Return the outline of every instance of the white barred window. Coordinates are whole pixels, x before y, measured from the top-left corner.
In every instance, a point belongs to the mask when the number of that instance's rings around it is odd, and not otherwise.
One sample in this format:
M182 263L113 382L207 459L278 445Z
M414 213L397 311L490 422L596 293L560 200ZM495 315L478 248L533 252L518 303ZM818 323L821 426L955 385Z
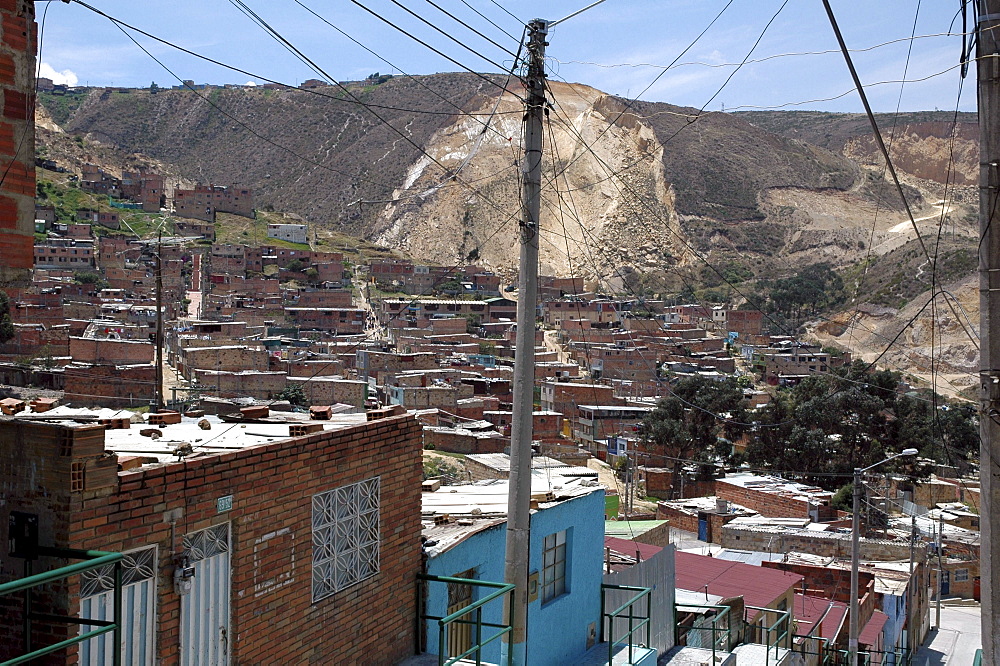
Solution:
M380 477L373 478L314 495L312 499L312 525L313 547L312 578L312 601L316 602L374 575L379 572L379 515Z

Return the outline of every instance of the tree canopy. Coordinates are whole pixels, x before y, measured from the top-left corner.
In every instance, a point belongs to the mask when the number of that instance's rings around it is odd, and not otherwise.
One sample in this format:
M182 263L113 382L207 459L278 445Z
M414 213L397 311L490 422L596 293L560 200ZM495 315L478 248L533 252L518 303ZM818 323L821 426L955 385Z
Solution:
M836 490L855 467L866 467L907 448L917 448L921 456L968 471L979 451L977 410L971 405L953 402L929 392L900 394L897 390L900 374L885 370L870 370L865 362L857 361L848 366L809 377L793 388L776 390L770 403L756 412L748 412L742 390L736 380L713 381L697 377L679 381L643 422L640 431L641 446L647 451L675 461L674 470L680 471L679 459L704 462L703 473L717 466L747 463L752 469L768 470ZM731 444L745 435L745 453L735 453Z
M10 313L10 301L8 296L5 291L0 291L0 343L6 342L12 339L15 335L15 330Z

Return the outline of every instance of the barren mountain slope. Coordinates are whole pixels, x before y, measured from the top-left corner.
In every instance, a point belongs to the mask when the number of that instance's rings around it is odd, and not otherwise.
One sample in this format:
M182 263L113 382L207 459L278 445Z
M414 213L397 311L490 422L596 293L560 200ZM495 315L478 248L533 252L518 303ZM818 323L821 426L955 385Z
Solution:
M413 79L396 78L377 85L351 87L350 94L331 86L316 91L241 89L130 91L95 90L73 103L53 99L70 132L176 164L189 177L208 182L254 187L259 205L296 213L313 223L332 226L402 248L427 261L450 262L476 257L498 269L513 267L519 199L518 174L522 109L516 80L498 100L498 87L471 75L443 74ZM857 178L857 168L842 156L766 132L728 114L703 114L666 104L627 102L585 86L552 83L546 150L543 261L546 272L607 274L611 265L641 271L687 266L693 261L687 246L699 224L729 223L732 236L746 236L753 255L765 257L780 249L769 239L762 244L755 237L773 235L770 228L754 226L768 217L766 191L771 187L849 188ZM359 107L358 99L374 106L371 111ZM480 115L459 115L455 107Z

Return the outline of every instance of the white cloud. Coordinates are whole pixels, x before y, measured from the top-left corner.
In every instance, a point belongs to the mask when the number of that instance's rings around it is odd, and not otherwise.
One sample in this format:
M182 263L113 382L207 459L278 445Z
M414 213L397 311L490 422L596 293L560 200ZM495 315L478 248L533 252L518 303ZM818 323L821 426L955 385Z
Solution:
M55 70L52 66L43 61L39 66L38 71L38 76L42 78L47 78L52 80L54 84L60 84L72 87L77 85L78 81L78 77L72 70L66 69L61 72Z
M249 81L247 81L244 85L248 87L256 87L258 84L255 82L251 80Z

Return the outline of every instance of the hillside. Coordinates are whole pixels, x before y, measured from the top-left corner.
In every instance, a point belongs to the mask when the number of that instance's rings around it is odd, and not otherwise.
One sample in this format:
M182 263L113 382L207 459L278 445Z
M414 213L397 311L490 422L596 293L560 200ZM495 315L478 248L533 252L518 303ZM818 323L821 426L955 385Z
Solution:
M842 274L850 304L808 327L817 337L872 358L928 297L928 267L900 197L884 174L881 156L864 115L815 112L705 113L664 103L626 101L584 85L552 82L543 154L542 273L583 275L595 289L738 304L766 287L766 280L794 275L805 266L824 261ZM251 186L259 210L311 222L319 244L377 255L393 252L435 265L476 261L510 277L516 269L522 105L517 82L501 95L493 84L470 74L438 74L415 79L395 78L349 88L325 87L313 91L248 88L160 91L92 89L64 96L39 96L52 117L39 132L39 150L65 156L72 168L85 161L129 165L146 160L178 181ZM950 112L924 112L879 116L920 235L933 246L941 228L939 284L952 285L975 323L976 300L965 296L974 274L978 205L978 129L974 114L960 114L953 130ZM974 364L976 351L958 322L941 320L942 344L958 377ZM915 331L908 352L887 359L920 373L929 370L929 348ZM259 225L224 219L220 237L235 241L259 237ZM956 317L942 303L938 315Z
M408 252L421 259L448 262L477 258L500 270L513 268L514 226L519 204L517 167L522 102L511 92L496 98L497 88L470 74L440 74L411 80L397 77L380 84L352 88L352 94L372 105L393 131L334 86L315 91L247 89L173 90L119 92L99 88L72 99L49 95L40 97L70 134L158 159L203 182L230 183L253 187L259 207L292 212L319 226L359 235ZM769 220L766 190L776 187L844 190L852 187L860 174L856 164L843 156L762 130L730 114L707 114L690 123L692 111L667 104L627 102L586 86L552 83L551 129L546 142L546 174L559 166L558 195L548 196L543 221L555 238L542 249L544 269L554 273L583 272L594 278L612 266L641 273L691 264L685 219L752 225ZM459 115L456 107L481 116ZM781 248L767 246L763 257ZM745 234L758 235L751 225Z

